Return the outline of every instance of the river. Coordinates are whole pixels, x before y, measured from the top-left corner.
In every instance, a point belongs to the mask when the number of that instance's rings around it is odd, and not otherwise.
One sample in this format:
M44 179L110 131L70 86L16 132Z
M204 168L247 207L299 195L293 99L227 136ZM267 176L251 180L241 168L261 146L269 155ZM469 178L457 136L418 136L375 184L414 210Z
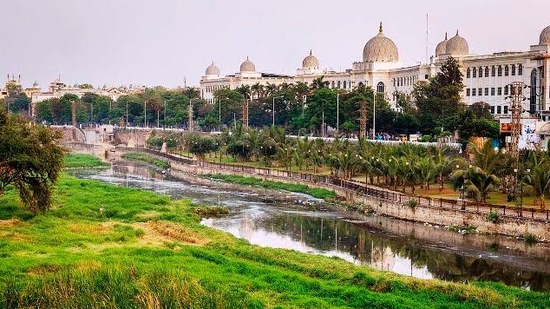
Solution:
M203 184L175 179L162 173L140 165L120 163L105 171L74 171L75 176L94 179L117 185L140 188L168 195L175 199L189 199L200 205L223 205L229 208L230 215L220 218L203 219L202 224L227 232L261 246L282 248L340 258L357 265L365 265L383 270L424 279L434 278L456 282L495 281L529 290L550 291L550 243L529 245L521 241L507 237L461 234L446 227L415 223L378 216L367 216L348 211L302 194L272 191L248 187L244 188L218 183Z

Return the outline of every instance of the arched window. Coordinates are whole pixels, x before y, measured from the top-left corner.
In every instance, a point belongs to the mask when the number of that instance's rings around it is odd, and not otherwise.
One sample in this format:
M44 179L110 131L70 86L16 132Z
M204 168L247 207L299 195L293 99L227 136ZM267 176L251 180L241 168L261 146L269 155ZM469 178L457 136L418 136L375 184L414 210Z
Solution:
M483 76L488 77L489 77L489 67L485 67L485 75Z
M331 88L335 88L335 81L332 81L331 84Z
M511 67L511 75L514 76L516 75L516 66L514 63Z
M498 68L498 76L502 76L502 66L499 65Z
M477 77L477 68L474 67L472 70L472 77L475 78Z
M392 80L392 86L395 87L396 87L396 80L394 77Z
M522 64L519 64L518 67L518 75L522 75L523 73L523 68Z
M497 67L493 66L491 68L491 76L493 76L493 78L496 74L496 68Z
M471 72L470 68L467 68L466 74L466 78L470 78L471 76Z
M509 67L507 64L504 68L504 74L505 76L509 76Z
M337 81L337 88L341 88L341 81Z
M483 67L479 67L479 78L482 78L483 76Z
M379 82L377 85L376 90L377 93L384 93L385 91L385 86L383 82Z
M345 81L343 81L343 88L346 89L347 87L347 82Z

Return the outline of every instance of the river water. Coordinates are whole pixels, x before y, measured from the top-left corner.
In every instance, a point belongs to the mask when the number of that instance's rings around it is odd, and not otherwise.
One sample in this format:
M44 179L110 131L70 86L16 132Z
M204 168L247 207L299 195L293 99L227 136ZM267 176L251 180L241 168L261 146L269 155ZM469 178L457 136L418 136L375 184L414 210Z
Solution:
M200 205L223 205L229 208L230 215L220 218L203 219L202 224L227 232L261 246L282 248L340 258L357 265L364 265L409 276L426 279L434 278L456 282L495 281L526 289L540 291L550 291L550 244L538 244L531 246L512 238L462 234L445 227L414 223L377 216L366 216L343 210L305 195L252 188L241 188L224 184L201 184L176 179L143 166L119 164L108 170L99 172L73 172L77 177L89 178L118 185L145 189L168 195L175 199L189 199Z

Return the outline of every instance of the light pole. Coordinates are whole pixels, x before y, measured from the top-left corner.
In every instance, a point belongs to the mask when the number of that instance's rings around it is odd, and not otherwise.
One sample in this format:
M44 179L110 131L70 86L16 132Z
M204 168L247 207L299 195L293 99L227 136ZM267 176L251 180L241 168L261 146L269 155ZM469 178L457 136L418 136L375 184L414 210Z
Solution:
M375 88L375 91L373 93L373 140L376 140L376 99L377 91Z
M147 101L144 101L144 127L147 127Z
M459 201L460 199L462 203L461 207L461 210L463 210L465 209L464 198L464 189L465 175L463 175L462 179L462 183L460 189ZM460 167L457 163L456 167L457 171Z
M337 93L336 108L337 108L336 119L336 135L338 138L339 132L339 93Z

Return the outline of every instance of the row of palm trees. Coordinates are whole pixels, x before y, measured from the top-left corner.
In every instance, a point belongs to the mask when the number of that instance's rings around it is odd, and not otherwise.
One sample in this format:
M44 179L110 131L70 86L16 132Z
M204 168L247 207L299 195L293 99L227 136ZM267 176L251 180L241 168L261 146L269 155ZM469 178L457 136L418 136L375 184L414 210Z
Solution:
M426 147L406 143L396 146L389 146L379 143L374 143L362 138L355 142L337 138L330 142L317 138L289 138L281 127L266 127L261 130L255 130L239 125L232 131L225 131L215 138L196 135L196 139L212 139L212 143L218 147L206 149L201 153L214 152L233 157L235 161L254 164L260 163L268 167L277 167L289 170L324 173L347 180L363 181L367 184L386 187L396 190L406 191L416 194L420 190L428 191L433 185L443 190L446 182L451 181L455 189L463 191L466 198L479 202L486 202L490 194L498 190L512 197L521 194L530 194L541 207L545 207L545 197L550 195L550 155L542 151L522 151L519 163L515 162L509 154L494 148L490 141L482 145L469 144L464 154L446 147Z

